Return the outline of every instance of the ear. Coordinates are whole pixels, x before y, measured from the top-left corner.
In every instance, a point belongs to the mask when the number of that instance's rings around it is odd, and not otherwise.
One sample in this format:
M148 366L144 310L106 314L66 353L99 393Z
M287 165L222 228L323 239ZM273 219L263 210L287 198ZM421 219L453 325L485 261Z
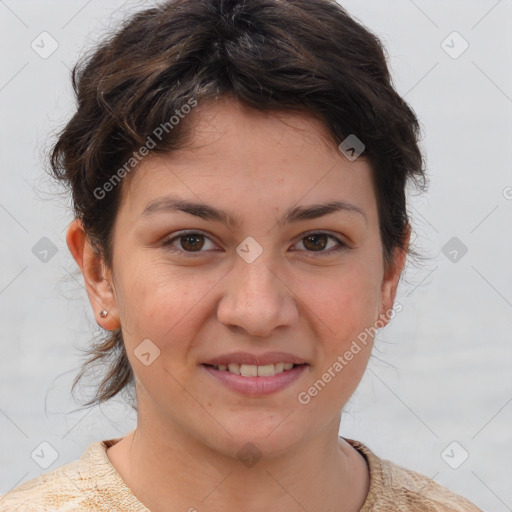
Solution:
M389 316L394 304L397 289L402 271L406 260L407 250L410 242L411 228L408 223L404 239L404 248L402 249L395 246L393 253L393 261L391 267L385 271L381 287L381 299L380 310L378 318L383 327L388 324L391 317Z
M66 240L67 245L73 257L77 263L83 275L86 289L98 324L106 330L114 330L120 327L119 317L116 298L113 285L110 274L106 268L102 257L92 245L89 238L85 232L83 225L80 220L74 219L67 229ZM100 315L101 310L106 310L108 314L103 319Z

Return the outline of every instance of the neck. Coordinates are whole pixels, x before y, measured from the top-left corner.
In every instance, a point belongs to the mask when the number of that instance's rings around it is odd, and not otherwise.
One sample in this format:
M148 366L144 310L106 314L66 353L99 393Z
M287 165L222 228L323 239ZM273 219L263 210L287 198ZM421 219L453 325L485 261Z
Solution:
M223 455L179 429L160 428L141 422L140 417L137 428L108 450L108 457L134 495L152 512L242 510L249 512L276 510L287 512L321 511L352 512L359 511L364 502L369 486L368 470L364 458L344 440L338 437L339 419L315 436L274 457L263 457L254 464L249 461Z

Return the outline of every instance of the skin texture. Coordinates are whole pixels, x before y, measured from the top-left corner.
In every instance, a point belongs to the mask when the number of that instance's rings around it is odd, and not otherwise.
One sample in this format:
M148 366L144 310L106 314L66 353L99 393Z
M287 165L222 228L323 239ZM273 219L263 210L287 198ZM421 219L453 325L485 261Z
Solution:
M350 445L338 438L341 411L363 377L371 351L373 339L306 405L299 403L297 394L308 389L348 349L357 335L380 319L386 324L405 259L405 251L396 250L394 268L384 270L375 193L369 164L362 157L350 162L328 138L326 128L317 120L303 114L258 112L227 98L199 105L194 112L193 147L165 155L146 157L123 185L123 196L114 231L113 269L105 268L76 219L67 231L67 245L81 269L98 324L110 330L121 326L128 356L136 377L139 413L137 428L106 453L134 495L154 512L176 510L221 511L359 511L368 491L369 479L366 462ZM255 352L286 351L308 361L307 371L289 387L271 395L248 397L226 388L205 372L200 363L220 354L238 351ZM145 216L140 214L152 200L170 194L230 211L241 223L236 227L181 212L160 212ZM288 208L344 200L362 209L365 214L344 211L283 226L276 221ZM236 253L237 246L250 235L264 251L250 264ZM159 357L146 367L133 352L147 338L161 351ZM255 445L262 457L252 468L243 464L236 454L248 441ZM327 230L349 247L334 254L337 242L330 238L307 243L307 234ZM207 237L194 240L178 238L170 245L163 244L181 230L192 230ZM99 316L103 307L110 313L105 319Z

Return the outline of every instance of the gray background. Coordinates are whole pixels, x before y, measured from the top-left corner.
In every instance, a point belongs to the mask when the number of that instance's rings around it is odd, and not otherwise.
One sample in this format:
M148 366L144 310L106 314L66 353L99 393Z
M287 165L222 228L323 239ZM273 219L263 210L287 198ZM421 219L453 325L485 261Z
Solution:
M409 267L396 299L405 309L381 332L365 378L345 410L340 435L363 441L380 456L424 474L475 502L482 509L498 512L512 510L512 348L510 336L512 324L512 168L511 164L512 108L512 1L350 1L342 2L348 11L381 37L387 47L396 88L410 102L422 122L430 185L428 194L411 198L410 211L415 232L414 243L429 258L424 264ZM71 219L67 197L55 198L56 190L43 173L44 155L54 134L68 118L74 105L68 72L80 54L125 15L146 5L140 2L60 1L26 1L0 0L0 52L1 172L0 201L0 309L2 333L0 348L0 493L5 493L22 482L78 458L90 442L124 435L135 426L135 414L118 399L100 408L78 411L69 388L82 360L80 351L98 331L83 286L83 280L65 245L65 230ZM30 45L45 30L59 44L56 52L44 59ZM51 460L52 449L39 443L48 442L57 454L49 468L39 466L33 450ZM41 253L42 237L49 238L57 253ZM470 47L459 56L466 40ZM46 38L45 49L51 49L51 41Z

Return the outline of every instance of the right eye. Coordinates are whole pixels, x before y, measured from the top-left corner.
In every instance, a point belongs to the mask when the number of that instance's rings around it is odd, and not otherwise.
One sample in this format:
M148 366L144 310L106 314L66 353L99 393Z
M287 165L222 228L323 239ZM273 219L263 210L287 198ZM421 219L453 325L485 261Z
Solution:
M191 231L174 234L163 242L163 245L169 248L172 252L184 254L199 253L206 252L201 250L205 245L205 240L209 241L214 245L212 241L205 235L199 232ZM177 248L175 244L177 242L181 248Z

